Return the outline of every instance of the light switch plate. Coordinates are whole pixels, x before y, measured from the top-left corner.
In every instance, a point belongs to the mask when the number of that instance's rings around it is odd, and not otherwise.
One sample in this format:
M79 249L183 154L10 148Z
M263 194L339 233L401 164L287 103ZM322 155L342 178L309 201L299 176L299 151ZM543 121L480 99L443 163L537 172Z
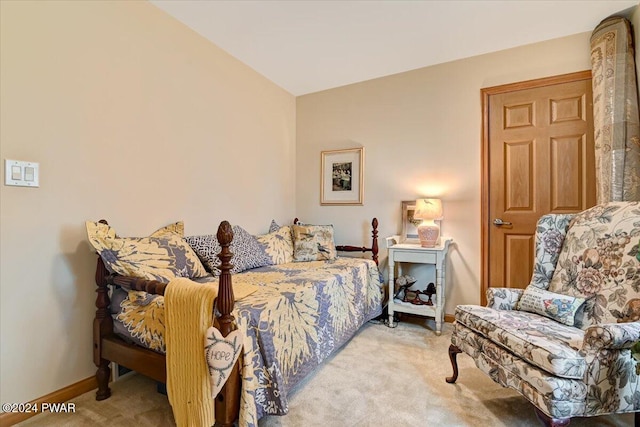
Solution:
M5 185L12 186L39 187L39 163L33 162L5 159Z

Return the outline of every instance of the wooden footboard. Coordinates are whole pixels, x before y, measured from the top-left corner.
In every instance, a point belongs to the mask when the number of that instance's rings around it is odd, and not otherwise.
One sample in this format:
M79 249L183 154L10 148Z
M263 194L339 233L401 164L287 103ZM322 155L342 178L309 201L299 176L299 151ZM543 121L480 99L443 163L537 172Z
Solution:
M96 377L98 384L96 399L101 400L110 397L109 381L111 375L110 362L114 362L166 384L166 359L163 355L136 345L127 343L115 334L110 308L109 286L117 286L163 296L168 284L156 281L130 277L109 273L100 257L98 256L95 280L97 285L96 314L93 323L93 359L97 368ZM230 261L233 255L229 249L233 236L232 228L228 221L222 221L216 235L222 249L218 256L221 261L218 294L215 304L217 312L213 325L225 336L237 328L232 312L234 305L234 297L230 270L232 266ZM231 426L238 417L240 404L241 378L237 362L229 378L215 400L215 410L216 426ZM372 244L370 248L353 246L338 246L337 250L351 252L372 252L373 260L378 264L377 219L372 220Z
M113 328L113 320L109 309L110 303L108 286L118 284L130 286L134 289L145 290L152 294L163 295L166 284L154 281L148 281L109 274L101 258L98 257L96 276L97 291L96 305L97 309L93 324L93 351L94 363L97 367L96 377L98 385L96 400L102 400L108 398L111 394L108 384L111 376L110 362L115 362L166 384L166 371L165 356L144 348L126 342L115 334Z

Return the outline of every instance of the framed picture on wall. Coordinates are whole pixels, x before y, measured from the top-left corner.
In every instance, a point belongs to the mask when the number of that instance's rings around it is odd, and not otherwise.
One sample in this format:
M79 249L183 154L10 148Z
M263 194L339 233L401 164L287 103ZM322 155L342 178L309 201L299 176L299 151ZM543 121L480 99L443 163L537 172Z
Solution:
M400 243L420 243L417 228L422 221L414 218L414 214L416 206L416 200L409 201L401 201L402 223L402 229L400 239Z
M325 151L321 151L321 180L320 205L362 205L364 188L363 186L364 154L364 147L359 148Z

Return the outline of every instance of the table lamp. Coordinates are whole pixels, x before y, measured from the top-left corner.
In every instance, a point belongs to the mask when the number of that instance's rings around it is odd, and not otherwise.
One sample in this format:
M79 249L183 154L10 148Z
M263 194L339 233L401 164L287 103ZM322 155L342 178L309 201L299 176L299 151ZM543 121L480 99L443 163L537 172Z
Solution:
M442 203L440 199L417 199L415 209L414 218L423 220L421 224L417 227L420 243L422 247L432 248L436 246L440 232L440 227L433 221L437 219L442 219L443 212L442 207Z

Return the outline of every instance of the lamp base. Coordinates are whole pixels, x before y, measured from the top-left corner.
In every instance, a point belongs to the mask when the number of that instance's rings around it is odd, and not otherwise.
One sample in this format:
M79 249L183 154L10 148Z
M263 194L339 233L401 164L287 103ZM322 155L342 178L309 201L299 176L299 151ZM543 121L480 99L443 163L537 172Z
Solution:
M436 246L439 237L440 231L438 224L428 224L426 225L421 225L417 227L418 234L421 246L428 248L432 248Z

